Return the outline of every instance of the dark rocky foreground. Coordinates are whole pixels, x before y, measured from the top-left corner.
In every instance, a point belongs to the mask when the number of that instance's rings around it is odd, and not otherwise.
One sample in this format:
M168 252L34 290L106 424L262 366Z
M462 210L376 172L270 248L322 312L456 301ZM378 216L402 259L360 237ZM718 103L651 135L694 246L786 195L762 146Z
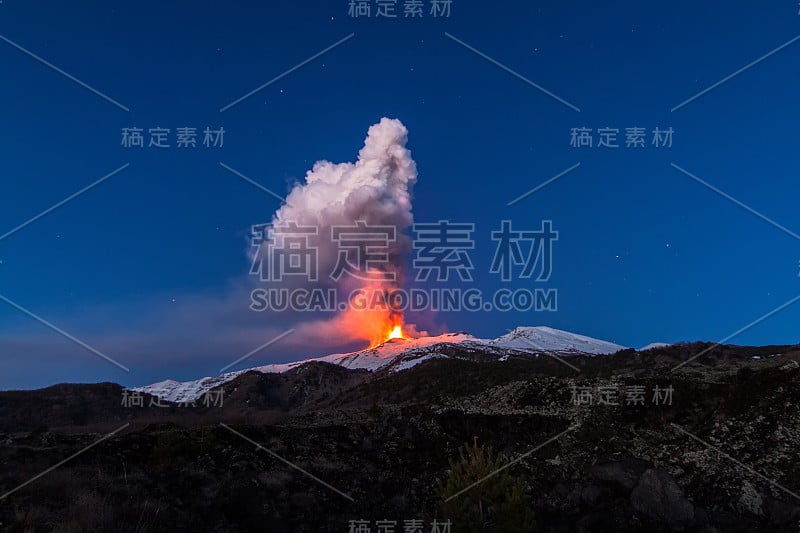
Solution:
M800 350L797 346L717 347L677 371L673 367L712 345L698 343L598 357L569 357L569 366L549 356L488 362L477 353L450 353L462 359L434 359L399 373L354 371L316 362L277 376L250 372L225 385L222 406L150 406L146 396L141 407L122 405L123 388L113 384L60 385L36 391L0 392L0 496L111 433L118 432L0 500L0 528L10 531L404 531L404 521L419 519L426 533L450 519L450 531L799 531L800 521L800 397ZM453 486L463 488L492 472L468 458L464 476L458 474L459 450L489 450L494 466L512 464L454 498Z

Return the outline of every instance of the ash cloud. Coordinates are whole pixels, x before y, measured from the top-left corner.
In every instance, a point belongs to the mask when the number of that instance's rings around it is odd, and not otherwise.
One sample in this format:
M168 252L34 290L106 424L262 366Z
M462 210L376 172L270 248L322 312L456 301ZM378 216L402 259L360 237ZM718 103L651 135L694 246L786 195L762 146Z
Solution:
M345 296L357 288L388 290L400 286L404 278L407 258L412 246L406 231L413 223L411 192L417 178L416 165L407 146L408 130L398 119L381 118L380 122L371 126L355 163L336 163L319 160L306 175L304 182L297 184L288 195L285 203L274 214L271 221L274 228L292 224L317 227L317 235L308 240L317 250L319 284L333 286ZM388 226L395 228L395 240L388 243L388 261L381 261L378 266L359 264L360 269L379 275L389 274L392 280L364 280L345 275L338 280L332 280L327 275L336 268L341 246L330 237L333 226L355 226L360 221L369 227ZM320 339L329 336L375 341L381 338L388 326L403 319L395 314L377 310L358 310L349 309L329 319L303 323L298 328L299 334ZM407 325L408 334L415 334L413 326Z

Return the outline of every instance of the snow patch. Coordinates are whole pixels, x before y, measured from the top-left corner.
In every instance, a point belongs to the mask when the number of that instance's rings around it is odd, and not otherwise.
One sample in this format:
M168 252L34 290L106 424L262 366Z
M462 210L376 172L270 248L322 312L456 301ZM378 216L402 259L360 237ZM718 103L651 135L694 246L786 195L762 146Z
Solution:
M641 352L653 349L667 347L673 345L669 343L657 342L652 342L638 349L637 351Z
M401 361L398 365L393 368L395 372L409 369L423 362L428 360L435 359L448 358L448 356L444 354L438 353L430 353L423 356L413 359L405 360Z

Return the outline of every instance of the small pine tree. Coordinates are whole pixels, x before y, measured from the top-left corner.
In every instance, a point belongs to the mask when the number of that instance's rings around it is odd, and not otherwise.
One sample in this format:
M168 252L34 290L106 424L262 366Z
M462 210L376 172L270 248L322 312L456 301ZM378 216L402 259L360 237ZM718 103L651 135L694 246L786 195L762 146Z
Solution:
M439 489L440 502L437 508L437 518L452 521L453 528L458 531L473 532L519 532L532 531L534 524L533 513L526 503L524 495L524 482L511 474L508 469L498 470L509 462L503 454L496 454L490 445L478 445L476 437L472 445L466 444L460 449L458 459L451 458L449 476L445 484ZM480 482L460 494L458 493L477 482Z

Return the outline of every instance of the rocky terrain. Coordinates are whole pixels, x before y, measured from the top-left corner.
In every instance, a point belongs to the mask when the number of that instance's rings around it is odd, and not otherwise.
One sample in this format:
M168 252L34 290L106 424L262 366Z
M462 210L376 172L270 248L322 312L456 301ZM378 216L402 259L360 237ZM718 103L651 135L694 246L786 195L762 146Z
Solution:
M738 347L693 343L599 356L513 355L500 360L469 345L454 344L438 349L445 356L428 358L403 371L353 369L316 360L278 373L244 372L218 386L223 401L214 403L206 396L182 405L113 384L61 385L35 391L0 392L0 528L9 531L403 531L416 519L424 531L443 531L447 520L451 531L797 531L800 520L800 346ZM502 469L455 495L446 488L457 484L459 450L489 449ZM706 350L702 356L675 370L677 365ZM52 470L21 487L17 487L57 464ZM479 472L477 459L464 464Z

